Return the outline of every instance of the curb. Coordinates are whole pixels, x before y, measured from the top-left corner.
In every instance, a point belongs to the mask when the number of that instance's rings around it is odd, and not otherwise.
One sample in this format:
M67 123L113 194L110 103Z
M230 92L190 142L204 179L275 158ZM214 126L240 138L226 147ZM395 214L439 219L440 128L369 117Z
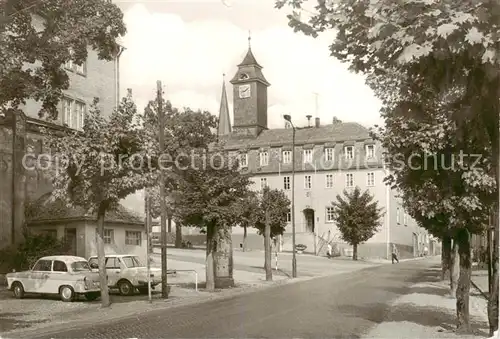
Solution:
M209 302L211 301L229 299L233 297L251 294L262 290L279 287L279 286L292 284L325 277L323 276L309 276L292 279L282 279L274 281L268 284L246 287L241 286L234 289L223 290L221 294L198 296L194 296L185 298L181 297L177 299L168 299L163 303L157 301L152 303L157 308L145 310L141 314L162 311L173 308ZM99 318L91 320L78 320L65 322L54 325L49 325L37 328L17 331L11 331L4 333L0 333L0 338L30 338L44 336L48 336L70 330L86 329L90 326L105 324L109 324L117 320L136 319L137 313L128 313L122 315L108 316L104 318Z

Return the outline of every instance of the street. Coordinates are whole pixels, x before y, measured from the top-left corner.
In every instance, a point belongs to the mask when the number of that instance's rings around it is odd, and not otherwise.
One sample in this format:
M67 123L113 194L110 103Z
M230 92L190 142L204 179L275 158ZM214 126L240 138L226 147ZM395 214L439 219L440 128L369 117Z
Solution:
M390 301L409 292L409 286L420 281L429 280L429 269L438 265L437 259L402 262L398 264L381 266L339 275L300 282L221 300L216 300L194 305L140 314L133 317L90 328L74 328L68 331L39 337L44 338L196 338L204 337L237 338L258 338L274 337L303 338L309 337L324 338L340 337L359 338L377 324L385 320L389 310ZM416 321L412 318L406 319L404 314L399 314L398 321ZM418 316L426 318L425 313Z

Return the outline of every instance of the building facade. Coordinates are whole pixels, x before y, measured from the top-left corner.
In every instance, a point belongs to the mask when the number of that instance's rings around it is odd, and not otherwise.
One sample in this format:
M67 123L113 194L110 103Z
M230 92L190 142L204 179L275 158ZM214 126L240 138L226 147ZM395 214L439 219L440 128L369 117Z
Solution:
M70 62L62 66L68 73L70 85L59 105L59 113L57 121L50 122L40 119L38 115L41 105L33 100L30 100L18 110L10 110L0 115L0 248L22 240L22 228L26 226L25 209L26 204L39 198L52 190L47 171L42 169L44 163L49 157L39 155L51 153L44 143L43 129L60 129L65 128L82 129L84 117L95 97L99 98L99 105L104 115L109 115L116 105L119 97L119 58L123 49L121 47L116 54L116 58L112 61L99 60L96 52L89 48L87 60L80 66ZM26 154L33 155L38 168L28 168L22 161ZM34 16L34 26L41 25L41 19Z
M341 254L350 255L351 248L343 242L333 219L332 201L345 190L351 190L356 187L369 191L385 212L378 232L369 240L358 247L359 257L371 257L390 258L392 244L396 244L402 257L414 257L423 254L426 248L429 254L430 240L428 234L405 212L395 191L382 182L388 174L382 163L382 148L370 135L368 129L355 122L341 122L332 116L332 123L323 124L317 116L311 126L295 129L295 148L292 147L293 129L290 123L281 129L269 129L267 125L267 93L269 85L250 47L231 81L233 91L234 123L230 126L225 83L223 87L219 127L220 139L224 140L226 149L239 157L242 172L251 174L253 181L253 189L257 191L266 186L283 190L292 200L292 188L294 177L296 244L304 244L309 252L320 254L326 252L327 242L337 246ZM281 242L284 250L291 250L292 219L289 212L287 229ZM246 242L250 248L263 248L263 238L250 230ZM236 226L233 230L233 246L243 243L243 229ZM295 176L292 176L292 160L295 164Z

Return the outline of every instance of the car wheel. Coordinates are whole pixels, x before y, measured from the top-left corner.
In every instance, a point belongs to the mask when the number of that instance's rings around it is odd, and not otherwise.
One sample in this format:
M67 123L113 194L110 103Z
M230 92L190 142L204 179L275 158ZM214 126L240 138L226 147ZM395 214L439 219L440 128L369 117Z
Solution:
M127 280L123 280L118 283L118 288L121 295L128 296L133 294L134 290L134 288L131 283Z
M75 297L75 294L73 288L69 286L62 286L61 288L60 286L59 293L61 298L63 302L70 302L74 301Z
M87 301L93 301L100 297L101 293L99 292L89 292L85 294L85 297Z
M23 299L25 294L24 288L22 284L19 282L14 282L12 286L12 289L14 297L18 299Z

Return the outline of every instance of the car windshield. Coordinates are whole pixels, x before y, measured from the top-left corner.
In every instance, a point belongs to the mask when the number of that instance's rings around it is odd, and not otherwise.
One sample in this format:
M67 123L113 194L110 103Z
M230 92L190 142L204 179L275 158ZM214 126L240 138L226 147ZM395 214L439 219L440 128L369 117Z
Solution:
M134 256L129 256L125 257L122 257L121 259L125 265L125 266L129 268L132 267L143 267L142 263L139 261L138 257Z
M79 262L74 262L71 264L72 270L77 272L80 271L89 271L90 269L90 267L87 261L77 261Z

